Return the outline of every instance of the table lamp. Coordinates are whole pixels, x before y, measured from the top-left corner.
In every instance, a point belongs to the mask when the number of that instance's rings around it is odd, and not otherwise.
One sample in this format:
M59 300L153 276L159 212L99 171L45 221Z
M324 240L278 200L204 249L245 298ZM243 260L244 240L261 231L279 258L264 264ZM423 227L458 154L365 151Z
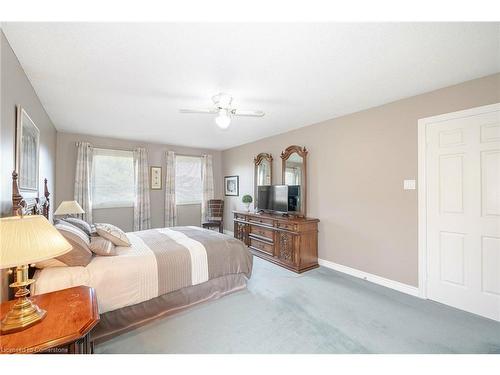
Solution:
M66 215L66 216L74 214L81 214L85 213L85 212L75 199L72 201L63 201L58 207L54 213L54 215Z
M9 286L13 288L18 288L15 294L17 300L1 322L1 333L4 334L23 330L42 320L46 316L46 311L42 310L28 298L30 292L27 287L35 281L28 278L29 265L38 262L59 256L68 252L72 249L71 245L45 217L40 215L26 215L0 218L0 269L16 267L16 280Z

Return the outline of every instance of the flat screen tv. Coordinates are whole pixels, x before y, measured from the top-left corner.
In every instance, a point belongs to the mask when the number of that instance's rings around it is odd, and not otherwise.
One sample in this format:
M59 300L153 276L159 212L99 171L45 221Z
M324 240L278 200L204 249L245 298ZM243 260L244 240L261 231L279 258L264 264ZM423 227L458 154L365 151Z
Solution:
M257 204L256 206L257 210L262 210L267 212L286 213L291 213L300 211L300 186L296 185L273 185L271 186L258 186L257 193Z

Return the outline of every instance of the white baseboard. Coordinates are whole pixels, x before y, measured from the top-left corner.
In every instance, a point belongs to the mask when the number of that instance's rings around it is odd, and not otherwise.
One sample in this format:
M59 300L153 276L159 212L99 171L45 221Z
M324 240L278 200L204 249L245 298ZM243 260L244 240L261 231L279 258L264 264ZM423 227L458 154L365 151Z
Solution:
M225 229L223 230L224 234L226 234L232 236L234 236L234 232L232 231L230 231Z
M329 261L321 259L318 260L319 265L353 276L359 278L369 281L376 284L396 290L400 292L408 294L416 297L420 297L419 288L417 287L406 284L392 280L352 268Z

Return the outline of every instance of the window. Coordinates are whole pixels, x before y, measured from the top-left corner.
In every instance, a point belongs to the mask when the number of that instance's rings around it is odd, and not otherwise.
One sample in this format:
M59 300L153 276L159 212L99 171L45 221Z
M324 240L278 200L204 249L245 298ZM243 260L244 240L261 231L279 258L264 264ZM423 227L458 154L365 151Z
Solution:
M202 201L202 188L201 165L201 157L184 156L178 155L176 159L175 194L176 194L176 204L180 205L187 204L200 204Z
M94 148L93 165L93 169L92 204L93 208L133 207L135 198L134 189L134 159L132 151L126 151Z

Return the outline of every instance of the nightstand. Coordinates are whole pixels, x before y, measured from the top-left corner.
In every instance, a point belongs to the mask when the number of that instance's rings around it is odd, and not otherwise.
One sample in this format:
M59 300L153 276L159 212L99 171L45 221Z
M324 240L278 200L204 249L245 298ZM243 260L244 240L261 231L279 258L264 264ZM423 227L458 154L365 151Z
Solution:
M39 295L31 297L40 308L47 311L47 316L39 323L22 331L3 335L0 336L0 354L13 353L54 353L87 354L92 353L89 334L99 321L98 307L94 288L79 286L54 292ZM8 301L1 304L0 314L1 318L8 312L13 301Z

